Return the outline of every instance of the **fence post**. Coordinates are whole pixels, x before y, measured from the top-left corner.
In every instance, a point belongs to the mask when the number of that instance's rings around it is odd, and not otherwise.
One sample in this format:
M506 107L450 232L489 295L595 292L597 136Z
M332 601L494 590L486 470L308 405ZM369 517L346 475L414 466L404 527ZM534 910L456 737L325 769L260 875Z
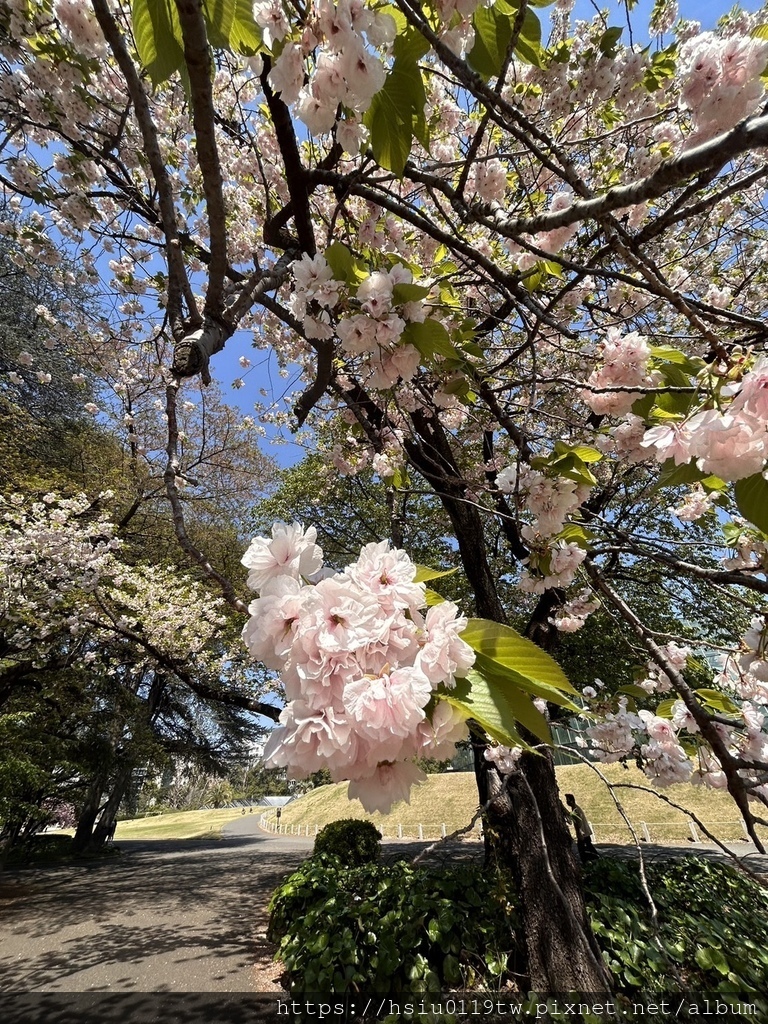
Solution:
M401 839L403 838L402 824L398 823L398 838Z
M640 823L643 834L644 841L650 844L651 839L647 824L644 821Z
M700 843L701 841L698 835L695 825L693 821L688 821L689 827L691 832L693 843Z
M419 840L422 841L424 837L423 832L423 825L419 822L418 828L419 836Z
M317 824L315 824L315 831L314 833L316 837L319 831L319 825Z
M447 834L447 832L445 823L444 822L441 826L441 835L443 839L445 839Z

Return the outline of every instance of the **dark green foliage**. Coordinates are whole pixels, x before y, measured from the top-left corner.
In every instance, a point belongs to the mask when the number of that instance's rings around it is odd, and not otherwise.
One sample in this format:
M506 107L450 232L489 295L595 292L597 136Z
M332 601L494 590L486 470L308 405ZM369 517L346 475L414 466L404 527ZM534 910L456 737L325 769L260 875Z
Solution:
M585 866L586 895L594 930L619 989L628 994L647 995L685 988L695 991L764 995L768 990L768 892L730 867L702 859L688 858L647 866L648 885L658 910L658 923L654 923L641 888L637 866L627 861L602 859Z
M315 854L326 854L338 857L344 867L355 867L374 862L379 858L381 834L372 822L358 819L340 819L325 826L318 834L315 840L314 849Z
M355 991L433 993L462 987L495 986L509 965L515 938L514 922L505 891L477 865L457 865L448 869L414 868L404 862L345 869L337 859L323 855L310 859L277 890L270 905L269 938L281 941L279 955L289 975L292 994L343 993Z
M521 961L517 957L516 915L510 903L511 883L487 874L480 865L457 864L449 868L412 867L404 862L347 869L335 858L321 855L311 858L275 892L270 907L269 938L280 943L278 956L285 965L292 994L341 994L358 991L424 994L463 989L496 991L514 978ZM648 882L659 912L655 924L641 887L636 862L603 858L585 867L587 904L592 926L615 979L616 996L640 1000L671 992L737 993L758 1005L768 1021L768 1003L759 1002L768 990L768 892L728 866L690 858L647 866Z

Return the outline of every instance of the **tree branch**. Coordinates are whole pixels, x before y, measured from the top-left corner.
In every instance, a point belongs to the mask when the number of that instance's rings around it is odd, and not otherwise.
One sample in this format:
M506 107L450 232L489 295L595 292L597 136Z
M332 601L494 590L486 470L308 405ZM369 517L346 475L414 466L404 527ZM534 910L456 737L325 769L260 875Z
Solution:
M202 177L207 211L211 258L204 311L206 316L215 319L222 315L224 301L224 285L227 267L227 244L226 213L223 194L223 181L215 133L215 114L212 85L213 62L204 19L201 0L175 0L184 44L184 57L189 74L195 144Z
M171 182L161 153L157 131L153 120L148 97L118 26L111 13L107 0L93 0L94 13L124 78L133 104L146 153L157 189L162 226L166 241L166 252L169 270L168 293L168 313L174 338L180 339L184 333L182 306L182 295L186 300L190 320L200 322L200 316L186 273L176 220L176 212Z

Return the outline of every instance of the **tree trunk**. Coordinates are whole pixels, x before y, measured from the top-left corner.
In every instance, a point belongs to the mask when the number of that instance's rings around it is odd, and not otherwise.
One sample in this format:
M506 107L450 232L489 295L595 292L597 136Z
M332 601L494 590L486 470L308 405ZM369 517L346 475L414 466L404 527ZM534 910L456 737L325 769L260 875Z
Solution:
M548 753L522 755L519 770L503 781L493 765L484 759L484 745L474 740L475 768L481 806L485 806L486 862L512 872L516 885L530 987L537 992L610 992L610 978L590 929L585 906L579 867L564 816L551 757ZM466 487L440 422L419 412L410 415L418 439L404 442L411 462L436 490L454 528L464 570L472 588L478 615L503 624L507 618L487 556L484 523L476 506L464 500ZM525 633L543 648L551 645L553 629L548 621L559 595L550 591L541 596Z
M86 850L90 843L95 822L99 812L101 795L105 782L104 778L100 773L91 783L87 791L84 803L80 812L72 847L73 853L80 853Z
M106 803L103 809L88 845L88 849L93 852L98 851L105 843L110 833L121 803L130 783L134 765L126 762L119 770Z

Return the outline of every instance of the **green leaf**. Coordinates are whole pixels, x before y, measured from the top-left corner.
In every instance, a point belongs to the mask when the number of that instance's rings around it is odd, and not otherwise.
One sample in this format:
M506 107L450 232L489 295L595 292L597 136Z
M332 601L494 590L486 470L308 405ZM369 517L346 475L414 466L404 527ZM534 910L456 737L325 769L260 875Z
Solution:
M441 322L428 318L422 323L412 322L408 323L401 337L402 341L414 345L425 358L431 358L438 355L448 358L457 358L457 352L451 341L447 330Z
M760 472L747 478L737 481L734 488L737 507L744 517L764 533L768 533L768 483Z
M718 690L710 688L700 688L695 691L699 699L707 706L715 710L726 714L737 715L741 712L738 705L725 694Z
M447 692L443 698L468 718L474 719L496 741L508 746L520 746L527 747L517 731L516 724L517 720L512 705L500 686L489 683L477 673L471 672L467 678L458 680L454 689Z
M762 24L757 26L753 29L751 33L751 37L766 40L768 40L768 24Z
M603 453L597 449L589 446L581 445L570 446L561 441L556 441L554 451L558 456L562 456L570 454L574 455L584 463L595 463L601 461L603 457Z
M423 582L434 579L450 576L456 573L459 569L455 568L441 571L432 569L429 567L417 564L414 582Z
M415 284L400 283L394 286L392 300L394 305L404 304L412 301L416 301L425 297L429 294L430 286L426 286Z
M428 607L432 607L441 603L444 603L445 599L440 594L426 587L425 596L426 603Z
M419 31L409 24L401 12L393 10L389 11L395 19L398 29L392 52L395 60L416 62L430 50L430 43L423 37Z
M564 279L564 274L563 269L560 263L552 260L543 260L542 263L549 274L559 279Z
M592 532L585 527L579 524L572 523L566 525L557 536L557 539L561 539L568 543L574 543L585 549L589 548L595 536Z
M230 46L233 51L250 57L263 49L262 32L255 20L253 13L253 6L250 0L235 0L235 5L234 17L230 33Z
M473 17L473 26L475 34L475 42L467 57L468 64L480 74L488 78L498 76L505 61L512 36L513 23L509 16L499 11L498 6L489 7L479 6Z
M662 346L651 346L651 355L655 359L670 363L679 365L691 375L695 375L706 365L703 359L699 357L692 357L678 349L671 346Z
M132 0L132 20L133 32L140 61L149 74L154 85L159 85L171 78L174 73L186 68L181 31L175 4L172 0Z
M639 699L647 700L649 696L648 692L638 685L632 684L627 684L618 688L617 692L627 694L636 698Z
M684 464L679 466L675 465L674 460L670 459L663 463L660 475L654 489L677 486L698 482L706 476L694 463Z
M666 384L672 387L687 387L691 386L691 382L689 374L676 362L659 362L656 367L660 372Z
M209 44L213 47L227 50L231 48L231 36L235 13L235 5L234 0L203 0L202 6Z
M655 710L655 714L660 718L671 719L673 715L673 710L674 706L677 702L678 698L674 698L661 701Z
M364 123L369 129L374 157L380 165L401 177L410 152L413 138L417 138L426 149L429 143L428 131L424 114L426 95L418 60L429 47L419 32L409 26L397 34L393 49L395 60L382 89L377 93L364 117Z
M515 53L523 62L536 66L541 66L541 24L537 15L528 7L525 12L523 24L515 49ZM545 262L549 264L550 260Z
M704 489L709 492L726 490L728 486L727 482L714 475L711 475L703 478L700 482Z
M335 279L348 282L356 277L356 261L349 248L340 242L334 242L322 253L332 271Z
M552 657L531 641L523 637L511 627L484 619L472 618L460 637L479 654L498 663L502 668L511 670L524 679L536 681L554 689L577 695L562 669Z
M655 395L651 393L643 396L634 402L631 409L632 413L644 420L647 420L655 404Z
M616 53L616 47L623 32L623 28L614 26L605 30L598 43L598 47L602 54L608 57L614 57Z

